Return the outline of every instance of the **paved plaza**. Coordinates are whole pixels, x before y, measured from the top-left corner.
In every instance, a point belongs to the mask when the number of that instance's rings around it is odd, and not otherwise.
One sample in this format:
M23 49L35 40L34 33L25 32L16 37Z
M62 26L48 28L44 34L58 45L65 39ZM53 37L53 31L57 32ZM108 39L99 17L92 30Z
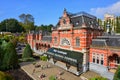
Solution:
M49 80L49 77L52 76L52 75L57 77L58 79L59 80L81 80L85 77L81 76L77 76L69 72L68 72L65 70L59 67L54 65L54 64L44 61L36 61L35 63L37 64L34 65L33 66L33 62L25 62L20 64L22 69L31 77L35 80L41 80L40 77L43 73L45 76L42 80ZM93 77L95 77L95 75L98 76L99 76L99 75L95 73L94 72ZM92 73L85 73L89 75L90 74ZM36 65L36 67L34 66Z

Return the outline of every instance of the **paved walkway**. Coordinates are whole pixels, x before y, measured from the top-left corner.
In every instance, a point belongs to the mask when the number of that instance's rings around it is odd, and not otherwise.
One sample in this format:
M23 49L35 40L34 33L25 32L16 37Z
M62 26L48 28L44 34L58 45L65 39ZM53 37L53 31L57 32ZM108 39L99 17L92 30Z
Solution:
M113 80L114 74L115 73L109 72L105 72L101 73L101 76L103 76L109 79L109 80Z
M41 80L39 77L40 75L45 74L46 77L42 80L49 80L49 77L53 75L53 76L57 76L63 79L60 80L64 79L62 80L88 80L84 78L86 77L83 77L89 75L89 78L94 77L96 76L94 75L100 76L94 72L88 71L90 72L84 73L85 74L81 76L77 76L69 72L68 72L65 70L59 67L54 65L51 63L43 61L38 61L37 60L36 65L40 65L43 66L43 70L41 67L35 68L35 67L32 62L25 62L20 64L22 69L30 76L35 80ZM44 68L48 65L49 65L48 68ZM60 72L64 72L61 74L60 76ZM93 75L90 75L91 74Z

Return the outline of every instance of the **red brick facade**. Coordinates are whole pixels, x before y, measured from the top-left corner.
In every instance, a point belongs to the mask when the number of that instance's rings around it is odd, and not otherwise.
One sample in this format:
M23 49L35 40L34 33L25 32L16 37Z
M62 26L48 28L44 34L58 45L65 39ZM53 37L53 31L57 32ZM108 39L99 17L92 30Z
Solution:
M90 50L89 56L90 60L90 62L100 64L101 65L108 67L108 69L115 68L117 68L120 63L119 61L120 61L120 60L118 60L116 59L120 57L120 50L118 49L112 49L108 47L103 48L105 49L101 48L103 49L99 48L95 48L91 47ZM102 53L103 57L103 64L101 64L100 60L102 60L100 56ZM93 61L93 57L94 53L96 55L95 58L96 56L96 61L95 62ZM98 56L99 59L99 63L96 62L97 60L97 54L99 57Z
M90 46L92 43L92 39L98 38L96 37L98 36L102 36L103 31L98 25L97 28L94 28L93 25L90 25L90 26L86 23L88 22L92 19L90 17L87 22L83 22L83 19L81 23L82 23L80 27L75 27L71 20L71 19L75 20L73 18L77 16L72 16L72 19L69 14L65 11L67 10L64 10L63 15L58 22L58 25L54 28L52 30L51 41L46 41L42 40L43 38L43 34L41 33L36 34L32 33L28 34L27 37L28 42L32 48L33 49L37 48L36 49L41 51L44 52L51 47L59 48L64 49L80 52L82 52L84 55L83 61L83 65L89 63L93 63L105 66L111 68L116 66L114 56L117 56L113 54L116 53L120 58L120 50L112 50L107 47L103 48L90 47ZM92 59L95 58L95 60ZM78 22L79 24L79 21ZM76 24L77 26L77 23Z

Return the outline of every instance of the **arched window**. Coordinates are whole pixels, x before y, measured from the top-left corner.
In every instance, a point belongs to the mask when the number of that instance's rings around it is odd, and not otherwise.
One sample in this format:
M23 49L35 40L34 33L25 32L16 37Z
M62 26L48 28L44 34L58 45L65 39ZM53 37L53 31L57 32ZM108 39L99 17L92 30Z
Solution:
M66 24L66 20L64 19L63 18L63 23Z
M70 45L70 41L68 39L64 38L63 40L62 38L61 44L64 45Z
M57 43L57 37L54 37L54 43Z
M76 46L79 47L80 45L80 38L78 36L76 39Z

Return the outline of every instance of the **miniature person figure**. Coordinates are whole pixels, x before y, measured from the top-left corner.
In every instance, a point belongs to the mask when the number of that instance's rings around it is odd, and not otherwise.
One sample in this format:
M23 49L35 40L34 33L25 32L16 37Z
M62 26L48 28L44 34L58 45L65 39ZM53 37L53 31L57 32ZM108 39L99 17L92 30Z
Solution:
M34 67L32 74L32 76L35 71L35 69Z

